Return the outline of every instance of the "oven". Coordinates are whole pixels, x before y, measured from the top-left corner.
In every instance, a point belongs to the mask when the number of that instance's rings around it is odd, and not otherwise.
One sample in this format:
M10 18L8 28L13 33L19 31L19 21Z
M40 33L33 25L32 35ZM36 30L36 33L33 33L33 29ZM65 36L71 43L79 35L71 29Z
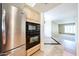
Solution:
M40 43L40 24L30 22L26 22L26 50L30 49L31 48Z

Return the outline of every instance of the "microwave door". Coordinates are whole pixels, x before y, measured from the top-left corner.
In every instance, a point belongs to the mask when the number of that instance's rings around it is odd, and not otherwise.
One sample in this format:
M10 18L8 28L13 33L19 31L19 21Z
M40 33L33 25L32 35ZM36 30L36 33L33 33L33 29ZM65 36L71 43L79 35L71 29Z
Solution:
M36 26L32 25L28 25L29 29L29 30L33 31L31 30L36 30Z

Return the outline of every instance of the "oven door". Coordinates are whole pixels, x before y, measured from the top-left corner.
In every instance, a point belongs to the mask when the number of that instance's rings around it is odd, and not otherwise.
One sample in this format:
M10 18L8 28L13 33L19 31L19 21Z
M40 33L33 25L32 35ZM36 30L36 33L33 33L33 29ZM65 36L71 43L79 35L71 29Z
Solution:
M40 36L38 35L32 35L28 36L27 34L26 43L26 50L27 50L40 43Z

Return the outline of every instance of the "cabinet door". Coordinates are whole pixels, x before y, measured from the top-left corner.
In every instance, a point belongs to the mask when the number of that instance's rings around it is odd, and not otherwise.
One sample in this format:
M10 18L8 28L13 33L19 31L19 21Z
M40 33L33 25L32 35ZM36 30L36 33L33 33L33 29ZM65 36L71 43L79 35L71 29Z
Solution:
M40 14L36 12L32 11L31 12L31 20L33 20L35 22L39 22L40 18Z
M31 20L35 20L35 16L36 16L34 11L31 10Z
M38 22L40 22L40 14L33 10L29 8L25 8L24 11L26 15L27 19L29 19L29 21Z
M40 23L40 14L36 13L35 19L36 18L35 20Z
M40 50L40 44L37 45L27 50L27 56L29 56L33 54L39 50Z
M29 8L25 8L24 11L26 15L26 18L29 19L31 18L31 10Z

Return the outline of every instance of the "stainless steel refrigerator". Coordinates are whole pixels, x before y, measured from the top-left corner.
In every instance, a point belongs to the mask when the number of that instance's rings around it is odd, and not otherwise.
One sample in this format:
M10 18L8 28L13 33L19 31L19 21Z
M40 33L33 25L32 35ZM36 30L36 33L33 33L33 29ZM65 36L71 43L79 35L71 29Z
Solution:
M26 47L25 49L26 45L25 34L25 19L24 15L23 10L22 10L19 8L13 5L14 4L3 3L2 6L2 48L0 54L1 55L6 55L13 56L11 55L15 56L19 56L22 55L20 56L24 55L22 56L26 55Z

